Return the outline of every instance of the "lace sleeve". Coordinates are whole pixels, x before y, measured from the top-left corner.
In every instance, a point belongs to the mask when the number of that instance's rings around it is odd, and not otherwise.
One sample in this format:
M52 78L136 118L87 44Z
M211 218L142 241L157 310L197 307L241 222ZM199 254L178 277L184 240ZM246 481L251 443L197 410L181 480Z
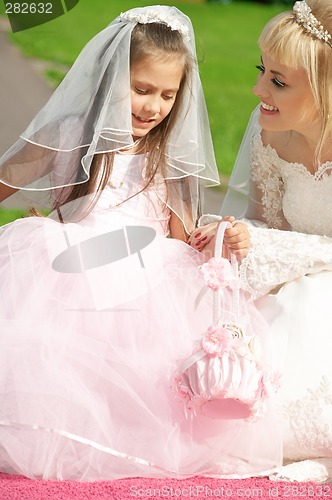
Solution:
M250 234L252 245L247 255L242 261L240 267L240 275L244 289L248 291L254 299L264 295L283 283L294 280L307 274L311 274L326 270L332 270L332 239L328 237L274 229L263 227L255 227L247 223Z
M252 142L250 154L250 198L248 207L245 218L262 221L270 227L281 229L290 229L283 215L282 206L282 200L284 193L284 185L278 167L278 158L273 149L269 146L264 146L260 136L260 130L256 130Z

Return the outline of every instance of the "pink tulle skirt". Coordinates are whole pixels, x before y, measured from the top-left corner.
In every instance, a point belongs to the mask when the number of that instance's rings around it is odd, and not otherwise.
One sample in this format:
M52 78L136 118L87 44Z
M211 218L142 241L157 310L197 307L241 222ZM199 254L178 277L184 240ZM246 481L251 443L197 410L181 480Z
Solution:
M98 236L92 228L76 224L63 225L46 218L30 218L9 224L1 230L0 243L0 394L0 469L34 478L65 479L88 481L142 476L147 477L182 477L195 476L242 477L268 473L281 464L281 441L271 405L264 417L254 422L211 418L191 412L174 390L174 377L180 360L190 355L195 344L211 324L212 312L212 296L207 292L197 306L196 299L204 285L196 269L204 260L199 253L184 243L159 235L139 252L78 272L60 271L54 268L55 258L80 242Z

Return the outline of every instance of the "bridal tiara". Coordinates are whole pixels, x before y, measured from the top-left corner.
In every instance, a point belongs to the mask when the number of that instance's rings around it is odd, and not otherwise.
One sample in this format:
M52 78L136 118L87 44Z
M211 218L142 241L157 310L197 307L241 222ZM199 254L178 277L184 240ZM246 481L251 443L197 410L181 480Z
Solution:
M305 0L296 1L293 8L296 18L296 22L304 28L311 36L319 39L325 42L332 48L331 38L331 34L327 31L319 20L312 14L311 9L307 4Z
M150 8L147 12L143 13L135 11L128 11L120 14L120 19L124 21L135 22L143 24L152 23L161 23L166 25L173 30L178 31L188 40L190 40L189 33L189 28L173 15L167 14L164 12Z

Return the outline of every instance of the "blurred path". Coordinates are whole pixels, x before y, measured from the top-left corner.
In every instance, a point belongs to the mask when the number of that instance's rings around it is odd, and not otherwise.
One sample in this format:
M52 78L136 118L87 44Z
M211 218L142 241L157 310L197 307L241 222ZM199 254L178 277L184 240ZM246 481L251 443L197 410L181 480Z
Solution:
M28 125L39 109L45 104L52 93L52 89L48 87L47 83L36 70L32 61L20 53L19 49L12 44L7 36L10 26L6 18L0 17L0 156L13 144ZM207 190L206 199L206 212L211 213L219 213L223 197L223 192L216 188L212 188ZM9 201L5 205L10 205Z
M6 33L10 26L6 19L0 17L0 130L0 154L2 154L16 141L18 137L25 129L38 110L46 103L52 92L43 79L36 71L31 61L22 55L16 47L12 45Z

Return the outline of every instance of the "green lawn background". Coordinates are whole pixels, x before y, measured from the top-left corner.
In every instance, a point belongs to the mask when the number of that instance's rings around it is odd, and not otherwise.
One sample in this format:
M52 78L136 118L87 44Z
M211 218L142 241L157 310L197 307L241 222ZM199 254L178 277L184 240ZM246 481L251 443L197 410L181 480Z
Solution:
M195 31L200 71L208 109L216 157L220 174L225 185L231 172L246 124L252 110L259 100L251 92L257 76L255 65L260 61L260 55L257 40L262 28L268 20L279 12L288 8L281 3L265 4L246 1L234 1L229 3L182 1L172 2L164 0L163 4L176 6L191 18ZM27 56L43 61L44 73L50 84L55 87L73 62L85 44L121 12L134 7L152 5L157 2L137 0L81 0L74 8L64 15L46 24L17 33L9 33L10 38ZM0 14L4 14L4 6L0 2Z

